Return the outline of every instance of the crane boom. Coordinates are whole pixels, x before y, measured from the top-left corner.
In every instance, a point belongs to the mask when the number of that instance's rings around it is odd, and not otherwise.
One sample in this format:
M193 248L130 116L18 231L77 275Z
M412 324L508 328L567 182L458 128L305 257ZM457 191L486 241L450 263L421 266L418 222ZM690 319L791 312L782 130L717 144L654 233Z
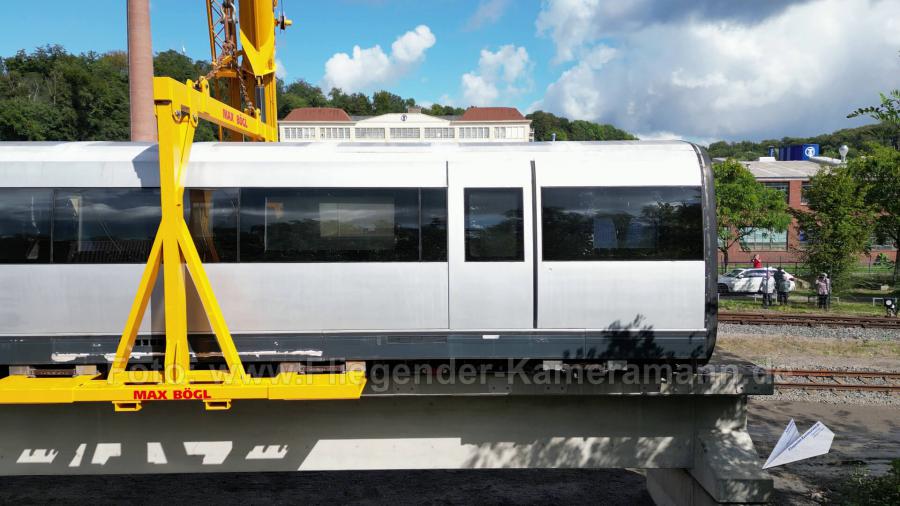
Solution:
M155 77L153 85L159 144L161 221L123 332L108 374L77 375L69 378L31 378L13 375L0 380L0 403L68 403L82 401L112 401L117 411L138 411L145 400L202 400L207 409L229 409L233 399L358 399L366 382L364 371L352 370L339 373L304 375L285 371L274 377L251 377L246 373L184 218L184 181L195 130L200 120L210 121L231 133L229 139L277 142L275 83L275 27L290 24L282 15L276 22L277 0L207 0L213 65L211 74L183 84L167 77ZM128 368L135 341L159 272L163 272L165 299L165 358L162 371L140 371ZM188 338L185 270L191 278L225 361L225 370L191 370ZM221 101L211 94L210 79L223 80L229 90L229 100ZM222 21L221 31L213 21L214 12Z

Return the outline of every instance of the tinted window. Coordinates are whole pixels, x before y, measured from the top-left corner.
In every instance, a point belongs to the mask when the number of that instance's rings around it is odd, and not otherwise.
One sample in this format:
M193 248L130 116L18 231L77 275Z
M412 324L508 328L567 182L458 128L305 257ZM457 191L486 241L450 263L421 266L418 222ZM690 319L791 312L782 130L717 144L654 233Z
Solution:
M584 260L703 260L703 235L700 187L585 187L581 188L542 188L542 225L543 259L547 261Z
M202 262L232 262L237 261L238 189L219 189L215 190L195 189L187 189L185 193L185 218Z
M466 261L520 261L524 259L523 231L523 196L521 188L504 188L500 189L464 189L465 209L465 249Z
M417 189L244 189L241 195L241 261L321 261L325 262L396 261L417 261L419 257L419 197Z
M50 214L52 190L12 189L0 190L0 263L46 263L50 261Z
M160 220L160 197L158 189L87 189L83 190L57 190L54 200L53 262L58 263L139 263L147 260Z
M422 256L422 261L447 261L447 189L421 189L421 213L420 224L421 228Z

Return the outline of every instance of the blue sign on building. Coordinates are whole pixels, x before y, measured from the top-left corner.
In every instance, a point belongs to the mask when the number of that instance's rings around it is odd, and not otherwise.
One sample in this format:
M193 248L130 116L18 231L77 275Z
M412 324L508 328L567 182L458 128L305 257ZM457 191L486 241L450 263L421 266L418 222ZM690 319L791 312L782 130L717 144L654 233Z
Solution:
M808 160L812 157L819 156L819 144L803 144L801 145L792 145L779 148L779 160Z

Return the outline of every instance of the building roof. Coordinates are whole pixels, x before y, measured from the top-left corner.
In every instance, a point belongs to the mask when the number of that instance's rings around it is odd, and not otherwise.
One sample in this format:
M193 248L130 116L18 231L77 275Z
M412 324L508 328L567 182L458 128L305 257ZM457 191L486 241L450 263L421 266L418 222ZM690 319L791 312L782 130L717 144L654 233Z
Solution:
M281 121L295 121L318 122L352 122L351 118L344 110L339 108L319 107L307 107L294 109Z
M375 116L350 116L343 109L326 107L306 107L292 110L282 121L287 122L358 122L379 118L387 121L396 116L406 115L411 118L415 117L455 122L506 122L510 121L529 122L515 107L471 107L465 111L463 115L433 116L422 114L418 112L394 113Z
M527 119L515 108L510 107L469 107L457 121L523 121Z
M801 179L805 180L818 173L823 167L817 163L806 161L748 161L743 163L757 179Z

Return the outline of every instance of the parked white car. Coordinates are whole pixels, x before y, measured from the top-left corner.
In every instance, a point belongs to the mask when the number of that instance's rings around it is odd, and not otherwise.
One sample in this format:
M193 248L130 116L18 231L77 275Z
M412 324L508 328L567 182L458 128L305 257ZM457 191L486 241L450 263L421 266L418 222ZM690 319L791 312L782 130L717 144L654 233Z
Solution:
M718 293L758 293L763 280L765 278L766 268L752 268L750 269L734 269L725 274L718 277ZM789 281L789 291L793 291L796 288L795 277L785 271L786 276ZM772 275L773 283L775 273L777 269L770 267L768 269Z

